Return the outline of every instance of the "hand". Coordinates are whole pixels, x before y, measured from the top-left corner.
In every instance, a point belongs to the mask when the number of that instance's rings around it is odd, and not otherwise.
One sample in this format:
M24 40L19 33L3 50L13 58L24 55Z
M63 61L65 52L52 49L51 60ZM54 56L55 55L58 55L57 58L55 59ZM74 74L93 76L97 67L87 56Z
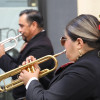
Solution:
M4 54L5 56L5 52L4 45L2 44L0 44L0 56L1 58Z
M35 69L34 73L26 71L27 70L22 70L22 72L20 74L19 79L20 79L24 82L25 86L29 80L33 77L36 77L38 80L40 69L37 63L36 62L33 66L35 67ZM22 65L24 65L30 62L30 60L31 58L31 61L35 61L36 59L32 56L30 56L25 59L27 60L23 62Z

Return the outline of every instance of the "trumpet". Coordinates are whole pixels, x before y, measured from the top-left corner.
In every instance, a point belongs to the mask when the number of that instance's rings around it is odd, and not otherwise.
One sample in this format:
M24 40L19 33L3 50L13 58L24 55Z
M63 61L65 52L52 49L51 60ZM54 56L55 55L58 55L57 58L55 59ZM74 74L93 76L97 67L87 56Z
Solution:
M56 58L54 58L66 52L66 50L63 51L54 55L48 55L38 59L34 61L32 61L29 63L25 65L21 66L19 66L19 67L5 73L1 75L0 76L0 82L5 79L15 75L19 73L24 69L33 73L34 73L34 63L38 63L39 64L44 62L50 59L53 59L55 64L55 66L51 69L47 69L41 70L39 74L39 78L40 78L47 75L48 74L53 71L56 70L57 66L58 66L58 62ZM0 86L0 91L1 93L4 92L8 91L19 86L23 85L24 83L19 79L17 79L15 80L9 84L4 86L4 88L1 88Z
M15 47L16 47L17 43L16 37L17 38L21 36L22 36L22 34L20 34L15 37L11 37L1 42L0 43L0 44L4 44L9 42L13 40L14 40L15 44L14 45L10 47L10 46L6 48L5 47L5 52L10 50Z

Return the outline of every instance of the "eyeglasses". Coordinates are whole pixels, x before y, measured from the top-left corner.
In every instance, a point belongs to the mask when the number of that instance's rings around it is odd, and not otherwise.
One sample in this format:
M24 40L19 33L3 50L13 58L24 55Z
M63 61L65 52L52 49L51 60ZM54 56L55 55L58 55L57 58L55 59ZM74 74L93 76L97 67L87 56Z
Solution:
M68 39L65 37L61 37L60 39L62 47L63 45L64 47L65 41Z

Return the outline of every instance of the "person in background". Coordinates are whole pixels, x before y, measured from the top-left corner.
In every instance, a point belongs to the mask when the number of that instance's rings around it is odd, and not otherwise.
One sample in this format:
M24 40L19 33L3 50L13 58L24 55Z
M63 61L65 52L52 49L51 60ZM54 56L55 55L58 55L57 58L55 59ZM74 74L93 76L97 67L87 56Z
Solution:
M34 65L36 70L34 73L34 74L25 70L23 70L20 74L19 79L21 79L24 83L26 86L27 91L26 94L26 99L29 100L100 100L100 37L99 22L97 18L95 16L86 14L83 14L73 19L66 27L64 37L61 38L61 43L64 47L66 51L66 57L69 59L70 63L67 63L62 66L55 72L55 76L54 77L51 81L47 90L43 88L38 78L40 70L37 65L37 64ZM23 64L30 62L28 61L30 58L33 62L35 59L35 58L36 57L30 56L25 59L27 60L23 62ZM34 79L31 78L36 78Z
M47 36L46 32L43 27L44 26L43 22L43 18L39 11L31 9L26 9L22 11L21 12L19 15L19 31L22 35L23 41L24 39L25 43L28 43L22 48L21 49L21 50L17 59L15 59L10 56L6 53L5 54L4 45L2 44L0 44L0 68L6 72L12 70L16 68L20 65L21 65L24 60L30 55L33 55L36 59L37 57L37 59L42 57L46 55L51 55L55 54L53 52L53 48L51 43L48 37ZM13 90L13 96L15 100L24 100L26 94L26 90L24 85L21 86L14 89ZM53 61L51 60L49 61L48 61L42 64L40 64L41 69L50 68L50 70L53 66ZM49 81L52 78L53 74L49 74L46 78L48 78ZM43 83L41 82L45 83L44 87L45 89L48 84L44 82L42 78L41 77L41 81L39 82ZM13 79L14 80L19 77L17 76L19 75L16 75L12 77Z

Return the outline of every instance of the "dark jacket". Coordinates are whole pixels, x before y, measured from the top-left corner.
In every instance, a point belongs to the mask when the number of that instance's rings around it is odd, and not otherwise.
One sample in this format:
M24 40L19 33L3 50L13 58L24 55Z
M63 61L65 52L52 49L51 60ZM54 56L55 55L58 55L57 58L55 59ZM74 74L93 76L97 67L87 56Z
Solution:
M37 59L42 57L46 55L53 55L53 48L50 41L47 36L45 31L43 32L41 32L38 34L33 38L32 38L22 52L21 51L17 59L12 58L8 55L6 54L0 58L0 65L1 69L2 69L7 72L8 71L16 68L20 65L23 64L21 63L27 59L25 58L31 55L33 55L36 59L37 57ZM13 95L15 99L25 96L26 93L24 85L19 87L18 87L14 89L13 90ZM44 63L40 64L41 69L50 68L54 67L53 66L53 61L49 60L51 61L48 61ZM48 76L50 80L52 78L52 74L51 74L49 75ZM16 76L14 76L13 79L16 79ZM46 84L47 86L47 83Z
M100 54L98 57L98 50L95 50L91 51L82 56L81 58L74 63L69 65L69 66L64 67L63 69L61 68L55 73L55 77L53 78L51 82L48 90L43 89L43 88L39 82L40 81L34 80L32 81L29 86L26 93L27 100L100 100Z

